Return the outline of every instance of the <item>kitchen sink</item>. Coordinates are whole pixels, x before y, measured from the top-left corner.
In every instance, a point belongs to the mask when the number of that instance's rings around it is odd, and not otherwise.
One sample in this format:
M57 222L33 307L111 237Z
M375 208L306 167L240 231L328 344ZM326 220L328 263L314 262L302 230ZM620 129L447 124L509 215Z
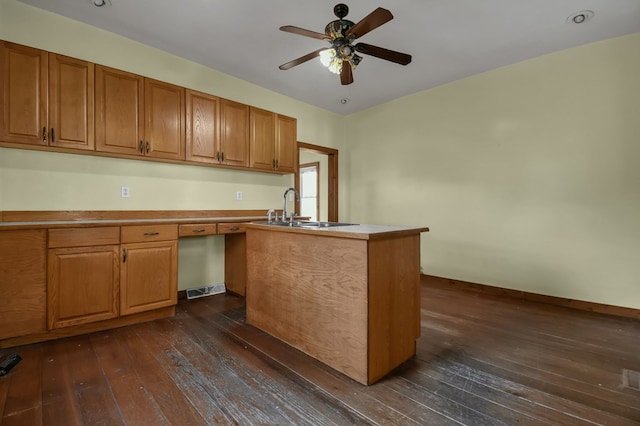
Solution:
M347 226L358 225L353 223L333 222L326 222L304 221L294 221L290 223L289 221L273 221L271 222L256 222L259 224L274 226L290 227L309 228L328 228L342 226Z

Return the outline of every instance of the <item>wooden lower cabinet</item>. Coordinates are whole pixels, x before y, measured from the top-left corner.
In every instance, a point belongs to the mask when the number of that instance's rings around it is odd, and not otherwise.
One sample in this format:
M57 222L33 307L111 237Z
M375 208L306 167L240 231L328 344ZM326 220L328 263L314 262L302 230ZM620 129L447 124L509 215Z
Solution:
M148 226L123 227L122 259L120 281L120 315L127 315L164 307L172 306L177 303L177 281L178 247L177 239L178 229L177 225L163 226L158 227ZM125 243L126 240L138 240L136 234L140 235L139 241L149 238L155 241Z
M46 230L13 230L11 231L0 231L0 295L0 340L18 336L37 333L46 331Z
M119 259L120 227L88 227L86 228L68 228L48 229L47 297L47 325L50 330L98 321L117 317L119 313L118 304L119 278Z
M109 245L107 246L77 247L50 249L48 256L48 290L47 294L48 304L48 328L53 329L118 317L119 261L119 245Z

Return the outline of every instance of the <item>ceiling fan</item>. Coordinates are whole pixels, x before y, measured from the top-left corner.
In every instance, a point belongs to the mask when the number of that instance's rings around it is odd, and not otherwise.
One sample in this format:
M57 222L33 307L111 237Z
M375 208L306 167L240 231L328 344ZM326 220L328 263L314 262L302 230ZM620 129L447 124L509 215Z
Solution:
M363 58L355 52L366 54L403 65L409 64L412 59L411 55L360 42L354 45L353 41L391 20L393 16L389 10L379 7L357 23L344 19L350 9L344 4L337 4L334 8L334 14L339 18L326 25L324 34L289 25L280 27L282 31L327 41L330 43L330 47L321 48L308 54L278 66L282 70L286 70L320 56L321 61L332 72L340 75L341 85L347 85L353 82L353 71Z

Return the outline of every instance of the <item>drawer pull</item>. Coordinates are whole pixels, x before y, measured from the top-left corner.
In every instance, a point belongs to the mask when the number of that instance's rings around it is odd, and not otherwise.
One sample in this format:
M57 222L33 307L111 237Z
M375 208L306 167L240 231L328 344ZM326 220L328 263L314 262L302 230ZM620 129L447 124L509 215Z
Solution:
M159 235L159 232L146 232L142 235L147 236L154 236Z
M199 228L201 229L195 229L191 231L194 233L200 233L205 232L205 229Z
M228 229L231 231L239 231L240 229L240 227L234 226Z

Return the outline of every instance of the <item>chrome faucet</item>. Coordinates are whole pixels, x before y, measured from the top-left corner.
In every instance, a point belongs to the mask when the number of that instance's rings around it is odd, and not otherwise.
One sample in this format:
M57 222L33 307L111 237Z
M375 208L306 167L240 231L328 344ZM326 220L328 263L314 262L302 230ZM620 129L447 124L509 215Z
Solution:
M294 188L290 187L284 193L284 199L283 210L282 214L283 220L286 220L287 216L286 210L287 202L287 196L290 191L294 191L294 192L296 196L296 201L300 201L300 196L298 191ZM295 213L295 207L294 209L294 215Z

